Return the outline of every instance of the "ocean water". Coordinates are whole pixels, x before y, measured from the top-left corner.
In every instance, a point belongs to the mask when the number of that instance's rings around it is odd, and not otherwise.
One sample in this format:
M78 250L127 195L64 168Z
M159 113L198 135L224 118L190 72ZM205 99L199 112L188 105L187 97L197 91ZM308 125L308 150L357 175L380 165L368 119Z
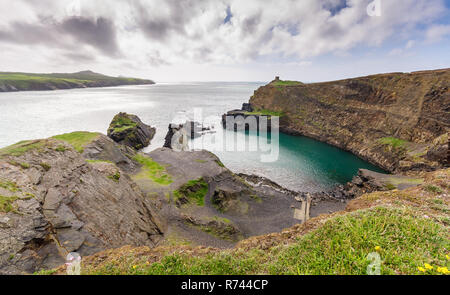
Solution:
M278 152L274 162L261 162L261 154L267 154L267 151L253 151L249 148L245 151L227 151L218 149L228 136L243 136L248 143L261 138L254 134L237 134L222 129L217 120L228 110L240 108L243 102L248 102L249 98L257 88L266 83L199 82L197 83L161 83L154 85L131 86L30 92L0 93L0 148L27 139L37 139L74 131L88 131L105 133L113 116L119 112L126 112L138 115L144 122L157 128L157 132L150 146L145 149L147 152L162 146L170 122L179 122L185 119L209 118L206 123L214 128L214 132L197 139L192 143L215 152L225 165L235 172L251 173L265 176L291 189L303 191L316 191L329 189L335 185L349 181L357 172L359 168L381 170L351 154L326 144L304 137L296 137L280 134L279 140L271 139L267 141L273 144L278 143Z

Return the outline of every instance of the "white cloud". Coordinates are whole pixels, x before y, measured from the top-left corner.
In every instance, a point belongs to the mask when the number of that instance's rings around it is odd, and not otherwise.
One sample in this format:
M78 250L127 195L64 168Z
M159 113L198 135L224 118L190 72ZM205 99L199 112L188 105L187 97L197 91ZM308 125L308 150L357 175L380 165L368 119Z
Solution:
M450 25L433 25L427 30L426 35L426 41L431 42L437 42L441 40L448 35L450 35Z
M0 22L0 47L1 51L20 49L20 56L11 52L0 55L0 65L40 71L57 69L64 70L72 69L72 64L107 69L116 69L121 65L126 65L131 72L176 65L209 64L219 66L245 64L266 56L278 56L300 66L309 66L309 59L329 53L344 55L351 49L360 46L379 46L398 33L411 40L403 48L395 50L391 54L400 54L406 49L412 48L416 42L412 39L419 24L428 28L426 35L428 40L438 40L450 32L450 26L436 25L432 22L442 16L446 9L443 0L381 0L382 12L380 17L371 17L367 15L366 9L371 0L269 0L265 1L255 0L240 1L236 0L125 0L113 1L91 0L14 0L0 0L2 8ZM82 21L68 23L68 9L75 1L79 1ZM65 60L59 65L54 60ZM227 9L230 13L226 23ZM104 20L99 26L99 19Z

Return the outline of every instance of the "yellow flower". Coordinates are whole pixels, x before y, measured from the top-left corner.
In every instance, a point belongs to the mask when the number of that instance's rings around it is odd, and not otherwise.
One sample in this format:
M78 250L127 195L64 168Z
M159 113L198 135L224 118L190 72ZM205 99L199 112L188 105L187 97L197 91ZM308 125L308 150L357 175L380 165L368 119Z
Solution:
M418 267L418 270L422 272L426 272L426 270L422 267Z
M426 269L431 270L433 269L433 266L429 265L431 264L425 263L424 265Z
M448 267L437 267L437 271L440 273L447 274L450 272L447 268Z
M136 269L137 267L137 265L133 265L133 269Z
M450 256L448 255L446 255L446 259L449 260L450 260Z
M381 247L380 246L376 246L375 249L376 251L380 251L381 249Z

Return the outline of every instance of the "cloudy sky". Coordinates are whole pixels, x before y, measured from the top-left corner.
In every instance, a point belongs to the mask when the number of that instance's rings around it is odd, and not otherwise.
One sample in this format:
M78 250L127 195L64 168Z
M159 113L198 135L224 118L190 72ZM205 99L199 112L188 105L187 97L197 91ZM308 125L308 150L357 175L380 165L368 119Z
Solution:
M450 67L450 0L358 0L114 0L0 0L0 71L49 72L73 72L87 69L107 74L151 78L158 82L171 81L268 81L278 74L284 79L293 79L307 82L329 80L382 72L409 71Z

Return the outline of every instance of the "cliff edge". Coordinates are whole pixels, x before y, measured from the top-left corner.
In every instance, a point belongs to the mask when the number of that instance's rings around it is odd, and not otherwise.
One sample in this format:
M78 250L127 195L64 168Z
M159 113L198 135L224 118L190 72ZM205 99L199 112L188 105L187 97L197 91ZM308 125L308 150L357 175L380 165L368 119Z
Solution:
M448 166L448 135L450 124L450 69L407 73L391 73L329 82L305 84L293 81L283 81L278 78L267 85L259 88L249 100L254 114L272 112L281 113L280 126L282 132L311 137L349 151L371 162L392 172L403 172L416 170L429 171Z

